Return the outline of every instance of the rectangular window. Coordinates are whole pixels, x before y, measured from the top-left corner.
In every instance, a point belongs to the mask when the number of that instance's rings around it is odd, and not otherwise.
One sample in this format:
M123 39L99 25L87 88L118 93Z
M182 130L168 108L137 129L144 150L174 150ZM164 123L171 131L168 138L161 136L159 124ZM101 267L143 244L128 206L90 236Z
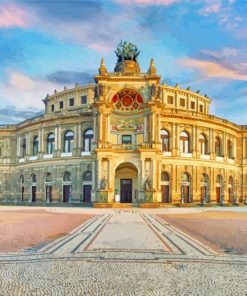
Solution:
M82 96L81 97L81 104L86 104L87 102L87 97L88 96L84 95Z
M132 136L130 135L122 135L122 144L131 144L132 142Z
M74 98L70 98L69 100L69 104L70 108L72 106L74 106Z
M195 102L193 101L191 101L191 109L193 109L194 111L195 107Z
M168 96L167 99L167 103L169 104L173 104L173 96Z
M199 107L200 112L203 112L203 105L200 105L200 109Z
M184 98L180 98L180 105L181 107L185 107L185 99Z
M63 109L63 101L60 101L59 104L59 108L62 109Z
M55 108L54 109L54 104L52 104L51 107L51 112L54 112Z

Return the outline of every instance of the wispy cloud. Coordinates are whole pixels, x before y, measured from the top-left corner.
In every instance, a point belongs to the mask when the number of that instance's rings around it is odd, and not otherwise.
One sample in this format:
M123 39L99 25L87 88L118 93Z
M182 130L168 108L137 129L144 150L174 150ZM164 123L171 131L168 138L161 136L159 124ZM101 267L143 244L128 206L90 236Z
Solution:
M24 28L29 26L28 18L29 19L30 19L28 14L25 9L23 9L13 4L8 4L4 3L0 5L0 28L8 28L19 27Z
M184 66L188 67L193 68L199 71L203 77L208 78L213 78L218 77L236 80L240 80L244 81L247 80L247 75L241 73L237 70L228 68L223 65L219 63L197 59L189 58L179 59L178 63Z
M4 108L0 108L0 124L13 124L18 123L27 119L29 119L40 115L44 113L44 111L30 108L26 109L18 109L14 106L9 106Z
M89 73L85 72L64 71L57 71L48 75L47 76L47 80L52 82L59 83L67 85L68 84L72 84L76 83L83 84L88 84L89 82L93 82L93 75Z
M219 2L220 3L215 3L207 5L202 8L198 11L199 15L203 16L207 16L211 14L214 14L219 12L221 8L221 3Z
M38 79L30 77L20 72L10 72L8 75L7 82L0 83L0 87L1 91L0 96L1 101L3 101L18 108L26 108L30 107L35 108L39 110L44 107L42 100L47 92L53 93L55 88L56 89L60 90L63 86L59 83L52 82L44 79Z
M113 0L116 2L120 4L127 5L133 4L143 6L160 5L168 6L179 2L183 0Z

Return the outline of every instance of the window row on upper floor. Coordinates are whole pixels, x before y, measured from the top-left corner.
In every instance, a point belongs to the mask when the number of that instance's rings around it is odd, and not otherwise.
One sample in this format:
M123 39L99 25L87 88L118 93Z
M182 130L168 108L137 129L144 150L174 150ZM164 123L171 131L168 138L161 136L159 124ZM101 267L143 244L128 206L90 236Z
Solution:
M179 137L179 148L182 154L183 153L191 153L191 142L190 135L185 131L181 131ZM201 155L208 155L209 153L209 142L207 136L203 134L199 134L198 145L198 151L199 151ZM164 129L160 130L160 137L162 145L162 151L167 152L169 152L171 148L170 147L170 135L168 131ZM221 138L217 136L216 136L214 140L214 148L215 154L217 157L221 157L224 155L223 142ZM233 159L234 157L234 150L233 143L229 138L227 141L227 149L226 154L229 159Z
M75 140L74 132L70 130L69 130L64 133L63 140L63 152L67 153L71 153L74 147L74 138ZM93 137L94 136L93 129L90 128L85 131L84 132L82 136L82 151L86 152L90 152L92 147L92 143ZM46 154L53 154L55 150L55 134L53 133L49 133L46 139ZM38 156L36 155L40 152L39 137L35 135L31 143L32 147L31 152L33 156ZM20 145L20 156L24 158L27 154L27 142L26 138L23 138Z
M56 103L50 105L50 112L53 112L62 110L67 108L71 108L73 107L87 104L87 95L83 95L80 97L80 101L76 101L76 99L74 98L69 98L62 100L60 100Z
M198 102L198 101L193 99L189 99L182 97L176 98L175 96L169 95L168 95L165 102L166 103L168 107L173 107L175 106L184 109L188 109L192 111L204 113L206 112L205 104L202 102Z

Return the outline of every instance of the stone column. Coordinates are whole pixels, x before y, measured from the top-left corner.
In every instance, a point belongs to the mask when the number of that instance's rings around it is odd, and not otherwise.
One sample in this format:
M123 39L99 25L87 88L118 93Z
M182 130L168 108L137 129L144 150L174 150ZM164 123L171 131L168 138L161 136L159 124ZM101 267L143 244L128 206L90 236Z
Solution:
M20 157L21 153L20 148L20 137L18 134L17 139L17 157Z
M55 145L55 150L58 150L58 140L59 142L58 133L58 126L56 126L55 129L55 136L54 134L55 138L55 142L54 145L55 143L54 147Z
M148 114L144 113L144 143L147 142L148 142L147 135L147 115Z
M41 138L39 138L40 143L41 141L40 146L40 153L44 153L45 152L44 149L45 151L44 146L44 130L42 127L41 132Z
M81 132L82 134L81 129L81 123L79 123L78 126L78 142L77 142L79 153L82 149L82 136Z
M38 139L39 139L38 151L41 152L42 148L41 150L41 144L42 138L41 133L41 129L39 129ZM43 151L42 150L42 152L43 152Z
M26 155L29 156L30 156L31 150L31 141L30 132L28 132L26 139Z
M197 134L196 136L197 131L196 126L193 126L192 131L192 153L193 157L196 157L197 155Z

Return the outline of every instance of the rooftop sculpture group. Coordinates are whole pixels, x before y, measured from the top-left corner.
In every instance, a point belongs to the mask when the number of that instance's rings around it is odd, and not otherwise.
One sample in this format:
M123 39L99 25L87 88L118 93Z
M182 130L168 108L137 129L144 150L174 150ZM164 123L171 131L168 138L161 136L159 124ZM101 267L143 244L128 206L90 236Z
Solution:
M135 45L131 43L127 43L126 41L122 42L122 39L118 46L115 52L118 58L118 62L120 62L124 60L131 60L136 61L138 56L140 52L136 46L137 45Z

